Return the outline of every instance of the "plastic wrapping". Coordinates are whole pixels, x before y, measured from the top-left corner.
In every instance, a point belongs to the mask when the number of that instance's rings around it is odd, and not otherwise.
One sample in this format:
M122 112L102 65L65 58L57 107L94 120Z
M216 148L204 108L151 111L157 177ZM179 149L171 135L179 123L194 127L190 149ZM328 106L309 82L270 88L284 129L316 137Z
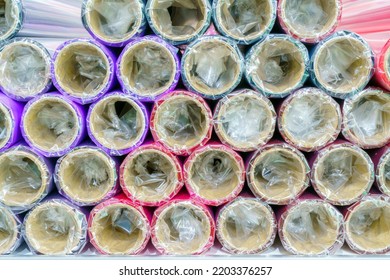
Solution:
M177 155L189 155L197 148L206 144L210 139L212 132L212 114L208 105L202 98L190 92L184 91L175 91L159 99L155 104L151 116L150 127L153 137L156 142L160 143Z
M64 96L57 93L48 93L37 97L28 102L24 108L21 125L22 133L23 137L30 147L48 157L58 157L62 156L75 147L82 141L85 135L85 112L83 107L73 102Z
M311 62L311 78L316 86L327 92L330 95L334 97L344 99L353 95L364 89L373 75L374 69L374 55L369 45L363 38L356 34L348 31L338 31L318 44L313 51Z
M362 148L367 149L379 148L384 146L390 142L390 95L379 88L368 88L345 100L343 108L344 117L343 122L343 134L345 138Z
M2 0L0 6L0 42L4 41L13 37L19 32L22 27L24 20L24 15L22 3L20 0Z
M87 118L87 125L88 133L92 141L98 146L111 155L116 156L125 155L138 147L143 143L148 131L149 123L149 115L144 105L120 92L115 92L107 94L99 100L90 106Z
M114 86L115 76L115 69L116 57L110 50L103 45L95 41L88 39L73 39L66 42L59 47L54 54L53 59L52 70L53 82L59 92L67 96L72 100L81 104L88 104L94 102L110 90Z
M59 192L75 204L79 206L90 206L95 205L114 196L117 192L119 188L119 182L117 174L118 166L117 162L108 155L102 150L93 146L86 145L77 147L58 160L56 165L54 178Z
M158 98L164 94L173 91L176 87L180 79L180 62L178 54L179 50L165 42L157 36L147 36L134 40L125 47L120 56L116 68L116 73L119 81L124 91L142 101L152 101Z
M342 116L340 107L338 103L319 89L311 87L298 90L292 95L287 98L282 104L279 110L278 127L281 134L286 142L302 151L309 152L316 151L335 141L340 133L341 130Z
M221 34L234 40L241 44L249 45L260 40L265 36L270 33L275 23L277 0L243 0L239 1L233 0L217 0L213 2L213 16L214 22L218 30Z
M280 0L278 4L278 14L279 24L286 33L295 38L306 43L317 43L333 33L341 19L342 11L342 0Z
M376 173L376 182L378 187L383 194L390 196L390 147L388 146L380 150L378 155L373 156L373 159L378 156L377 160Z
M277 231L277 224L275 215L271 207L257 199L251 198L238 197L237 199L222 207L217 217L216 227L218 240L226 251L235 254L245 255L250 254L258 254L266 250L273 245Z
M308 50L305 45L291 37L280 34L270 34L250 49L246 56L246 60L245 75L248 82L254 89L264 93L267 97L282 98L288 95L298 88L302 87L309 76L309 66L310 62Z
M36 254L51 255L71 255L80 253L87 242L87 217L84 212L64 199L56 198L52 198L35 206L25 217L23 227L23 236L32 253Z
M243 188L245 180L245 172L244 163L240 155L226 146L217 143L213 143L199 148L192 153L187 159L184 166L184 174L185 184L189 193L193 199L199 201L204 204L212 206L219 206L232 200L239 195Z
M204 34L210 25L212 13L210 2L207 0L148 0L146 8L146 14L149 25L155 34L156 34L166 41L174 45L180 45L187 44L191 42Z
M122 0L118 1L108 0L83 0L81 15L83 23L88 32L97 40L106 45L116 47L123 47L133 39L143 35L147 26L144 11L144 1L140 0Z
M145 206L159 206L171 200L181 189L184 183L181 165L179 161L170 151L158 144L145 144L129 154L123 162L120 168L120 180L123 191L131 200Z
M107 255L133 255L140 254L145 248L150 238L150 225L147 214L142 207L120 196L115 198L110 199L96 206L91 212L88 223L89 228L88 232L91 244L102 254Z
M286 205L297 199L305 190L309 184L309 177L310 169L304 155L296 149L284 143L279 142L275 142L262 147L251 155L246 167L246 174L248 186L255 195L269 204L280 205Z
M19 247L23 240L21 233L21 229L22 225L19 217L12 213L12 211L6 207L0 204L0 255L8 255L13 253Z
M321 198L334 205L350 205L366 196L370 190L375 178L374 165L367 153L358 147L349 143L343 142L337 143L330 145L316 153L311 160L312 164L311 181L315 190Z
M15 101L0 93L0 152L4 151L13 146L21 140L20 123L23 109L23 105Z
M182 68L182 79L184 84L188 90L199 94L208 99L218 99L232 92L240 84L244 71L244 59L235 42L227 38L220 36L203 36L192 43L187 47L182 59L181 70Z
M245 152L254 151L267 143L271 139L274 134L276 122L276 114L272 103L266 98L257 92L247 89L243 89L232 93L219 101L215 110L214 117L214 128L221 142L235 150Z
M382 49L379 54L376 58L375 65L375 73L374 77L381 87L388 91L390 91L390 40L389 40Z

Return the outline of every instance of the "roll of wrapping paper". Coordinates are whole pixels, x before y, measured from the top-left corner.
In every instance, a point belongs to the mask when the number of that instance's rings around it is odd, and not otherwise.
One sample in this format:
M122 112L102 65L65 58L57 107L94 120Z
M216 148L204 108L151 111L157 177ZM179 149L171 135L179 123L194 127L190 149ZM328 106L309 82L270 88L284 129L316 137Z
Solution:
M374 72L374 55L369 45L363 38L356 34L348 31L339 31L325 39L316 46L313 51L311 61L311 79L315 85L326 92L333 97L344 99L353 95L364 89L369 82Z
M280 34L270 34L250 49L246 56L245 75L248 82L252 88L265 94L266 96L274 98L282 98L288 95L297 89L303 86L309 76L309 66L310 62L308 50L304 44L289 36Z
M124 92L129 94L142 101L153 101L167 93L173 91L176 87L180 79L180 67L179 50L156 36L147 36L135 39L126 46L119 58L116 67L116 72L118 80Z
M371 157L376 168L376 184L380 191L384 194L390 196L390 145L388 145L380 149L373 153Z
M245 169L243 160L240 155L228 147L218 143L212 143L196 149L187 159L184 165L184 178L186 187L192 199L204 204L211 206L218 206L231 201L239 195L243 188L245 181Z
M385 45L380 52L376 57L375 64L375 71L374 78L377 83L383 88L388 91L390 91L390 67L389 63L390 59L390 39Z
M313 44L321 41L334 32L341 19L342 11L342 0L280 0L278 3L278 16L279 24L286 33L295 38L305 43Z
M85 124L86 114L84 107L71 101L67 97L54 92L38 96L28 102L24 108L21 124L22 133L23 137L27 143L33 150L37 151L46 157L61 157L79 144L84 138L86 134Z
M58 48L54 54L53 58L52 71L53 83L59 92L67 96L72 100L81 104L86 104L93 103L115 86L115 71L116 57L110 50L103 45L95 41L88 39L73 39L67 41Z
M0 255L6 255L13 254L15 250L19 247L23 240L22 236L21 231L22 224L19 216L15 215L9 208L0 204Z
M207 99L219 99L233 91L240 83L245 70L244 59L238 47L234 41L221 36L203 36L192 43L187 47L181 61L182 77L183 82L187 89L198 94Z
M0 152L8 149L13 146L21 140L20 123L23 110L23 105L11 99L5 95L0 93Z
M193 93L181 90L177 90L163 97L156 101L151 114L150 127L154 140L167 148L172 152L178 155L189 155L197 148L205 145L211 137L212 131L212 114L210 109L205 100Z
M250 45L260 40L270 33L275 23L277 2L276 0L246 0L242 1L224 0L215 0L212 5L213 13L213 21L219 32L224 36L234 40L239 44Z
M252 90L246 89L236 91L220 100L215 108L214 117L214 128L221 142L235 150L243 152L247 152L254 151L267 143L273 137L276 123L276 114L272 103L265 97L261 94Z
M22 2L21 0L5 0L2 5L1 12L2 21L0 27L0 43L6 40L14 37L19 32L22 27L24 23L24 14Z
M113 156L119 156L127 154L137 148L143 143L148 132L149 124L149 113L143 104L120 92L112 92L104 96L90 106L87 118L87 128L89 136L94 143L109 154Z
M17 145L1 153L0 154L0 204L3 204L10 208L14 213L19 214L29 210L49 194L53 188L52 176L53 170L52 163L41 155L33 151L24 144L17 144Z
M284 100L278 111L278 123L279 131L286 142L300 150L306 152L311 152L316 151L335 141L340 133L341 129L342 117L340 105L323 91L314 87L301 88Z
M81 207L86 206L91 206L96 205L114 196L119 191L119 182L117 172L119 169L119 161L112 158L101 149L90 145L84 145L75 148L57 161L55 171L54 179L59 192L61 194L72 202L72 203Z
M249 159L246 164L246 173L247 183L253 194L262 200L269 204L278 205L286 205L297 199L306 189L309 185L309 177L310 169L305 157L300 151L285 143L278 141L272 141L249 156Z
M125 159L121 165L119 175L121 184L123 191L130 200L144 206L157 207L169 201L180 191L184 184L181 164L175 155L161 145L154 143L148 143L131 152Z

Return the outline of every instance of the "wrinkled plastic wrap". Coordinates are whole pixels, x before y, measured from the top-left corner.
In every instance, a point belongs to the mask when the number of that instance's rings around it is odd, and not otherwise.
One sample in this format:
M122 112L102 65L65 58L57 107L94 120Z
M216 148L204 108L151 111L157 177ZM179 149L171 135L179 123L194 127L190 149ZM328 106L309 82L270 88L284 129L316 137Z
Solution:
M221 142L235 150L243 152L249 152L257 149L264 145L273 137L276 124L276 114L273 104L266 98L262 95L252 90L246 89L236 91L220 100L215 110L214 117L214 128Z
M304 155L298 150L287 144L280 142L275 142L266 145L250 155L249 160L246 165L246 171L247 183L253 194L269 204L278 205L286 205L297 199L306 189L309 184L309 177L310 169Z
M88 104L94 102L110 90L114 86L115 80L115 71L116 57L108 48L94 40L86 39L73 39L66 42L59 46L53 56L52 73L53 83L59 92L67 96L72 100L81 104Z
M368 194L375 179L374 164L366 152L355 145L345 142L336 142L330 145L316 153L311 160L312 165L311 180L313 186L318 195L323 199L331 204L341 206L350 205L361 199Z
M112 156L118 156L127 154L137 148L143 143L148 131L149 123L149 114L143 104L120 92L113 92L106 95L90 106L87 118L87 127L89 136L94 143Z
M0 48L0 90L12 98L19 101L26 101L40 94L47 92L52 87L51 76L51 64L52 62L50 54L43 45L38 42L38 41L26 38L18 38L5 42Z
M187 47L182 59L181 65L182 73L182 79L184 84L188 90L199 94L205 98L212 99L219 99L233 91L240 84L244 71L244 59L237 45L233 40L220 36L203 36L192 43Z
M141 101L153 101L165 94L173 91L176 87L180 79L180 60L178 54L179 50L156 36L145 36L134 40L125 47L120 56L116 68L116 74L124 92L134 96Z
M129 199L141 205L154 207L159 206L171 200L181 189L184 183L181 164L175 155L161 145L150 143L140 147L128 155L123 162L120 168L120 180L123 191Z
M246 57L245 75L248 82L254 89L263 93L269 97L278 98L282 98L288 95L297 89L303 86L309 76L309 66L310 62L308 50L304 44L293 38L286 35L278 34L271 34L251 48Z
M216 229L217 236L219 241L227 252L238 255L258 254L265 251L273 245L277 231L277 223L275 215L270 206L256 198L239 197L221 208L217 216Z
M22 224L20 218L14 214L10 209L5 206L0 204L0 255L8 255L13 253L19 247L23 240L22 238L21 231Z
M150 226L149 217L150 213L145 211L142 207L121 196L108 200L98 205L91 211L88 222L88 232L90 241L95 248L102 254L107 255L136 255L142 253L150 239Z
M376 57L375 64L375 72L374 77L381 87L388 91L390 91L390 39L385 45L380 52Z
M156 34L166 41L174 45L181 45L188 44L204 34L210 25L212 13L210 2L207 0L149 0L147 3L145 12L149 25L155 34Z
M213 143L197 149L188 157L184 165L184 178L186 187L191 197L195 200L207 205L214 206L218 206L231 201L241 193L245 182L245 169L243 160L240 155L228 147L217 143Z
M42 255L70 255L79 254L83 249L87 243L87 215L86 210L71 204L66 199L53 197L35 206L25 217L22 230L25 241L33 254Z
M85 124L86 114L82 106L73 102L66 97L57 93L49 93L36 97L29 101L24 108L21 125L22 133L24 139L30 147L47 157L58 157L62 156L82 142L86 133Z
M210 139L212 132L212 114L210 109L206 102L200 97L190 92L184 91L175 91L160 99L155 103L151 115L150 127L153 137L156 142L160 143L177 155L189 155L197 148L206 144Z
M119 166L118 163L102 150L96 147L89 145L84 145L73 149L57 161L55 171L54 179L59 192L74 204L80 206L91 206L102 202L112 197L118 192L119 186L119 182L117 172Z
M316 151L335 141L340 133L342 121L342 116L340 106L337 102L320 89L309 87L298 90L293 94L284 100L279 110L278 125L279 131L286 142L302 151L309 152Z
M82 6L82 10L81 12L83 24L92 37L106 45L114 47L123 47L132 40L143 35L147 26L144 11L144 1L140 0L84 0Z
M0 152L4 151L13 146L21 140L20 123L23 110L23 104L19 103L0 93Z
M313 50L311 62L311 79L315 85L325 91L333 97L344 99L353 95L364 89L369 82L374 72L374 55L369 45L363 38L356 34L348 31L339 31L319 43Z
M22 1L18 0L2 0L0 6L0 42L13 38L19 32L22 27L24 20L24 13L22 3Z
M317 43L333 33L341 20L342 10L342 0L280 0L278 4L278 16L279 24L286 33L295 38L303 42L312 44Z
M213 2L213 16L214 22L218 30L221 34L234 40L241 44L249 45L260 40L265 36L270 33L275 23L277 2L276 0L217 0Z
M390 147L386 146L378 151L378 153L372 156L374 163L376 163L376 182L379 189L383 194L390 196Z
M379 88L372 88L370 87L345 100L343 108L344 117L343 122L343 134L346 139L362 148L367 149L381 148L390 142L390 94Z

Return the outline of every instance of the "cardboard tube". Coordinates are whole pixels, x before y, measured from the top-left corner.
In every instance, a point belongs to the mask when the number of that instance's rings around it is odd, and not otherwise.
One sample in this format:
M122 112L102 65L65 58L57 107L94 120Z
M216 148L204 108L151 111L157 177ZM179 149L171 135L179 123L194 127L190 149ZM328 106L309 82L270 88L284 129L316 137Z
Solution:
M20 141L22 137L20 130L20 123L23 110L23 104L17 102L0 93L0 152L4 151L10 148Z
M21 233L21 222L19 217L14 214L8 207L0 205L0 255L8 255L13 253L19 247L23 240Z
M1 16L5 18L2 19L2 23L0 35L0 41L4 41L13 38L20 30L24 22L24 13L23 8L22 1L18 0L3 0L1 4L2 8L4 11L4 15Z

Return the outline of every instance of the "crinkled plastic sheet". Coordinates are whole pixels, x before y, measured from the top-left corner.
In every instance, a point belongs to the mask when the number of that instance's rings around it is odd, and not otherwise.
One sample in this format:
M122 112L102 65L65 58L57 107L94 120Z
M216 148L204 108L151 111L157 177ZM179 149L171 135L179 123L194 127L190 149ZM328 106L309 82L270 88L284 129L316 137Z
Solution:
M0 204L0 255L6 255L11 254L19 247L23 240L21 234L21 222L18 216L12 213L11 209L7 208L7 207Z
M219 32L225 36L238 42L236 43L248 45L260 40L265 36L270 33L275 23L276 17L276 12L277 0L217 0L213 2L213 16L214 22Z
M304 155L296 149L286 144L280 143L274 143L265 146L257 151L251 156L246 169L246 173L248 185L253 193L262 200L269 204L280 205L287 205L299 197L309 185L309 177L310 169Z
M309 199L296 202L288 207L288 209L281 215L279 222L279 234L282 244L287 251L296 255L333 255L341 248L344 242L344 222L342 214L336 208L329 204L320 200L313 200Z
M144 1L140 0L84 0L82 7L82 20L85 27L92 37L104 44L109 46L118 47L124 46L133 39L143 35L147 26L144 11Z
M390 95L379 88L370 88L358 93L345 101L343 108L344 117L343 122L343 135L350 141L362 148L367 149L380 148L390 142Z
M19 32L22 27L24 19L24 15L22 3L20 0L2 0L0 3L0 41L4 41L13 37Z
M311 180L313 186L320 197L334 205L350 205L367 195L370 190L375 178L374 165L367 153L358 147L348 143L337 143L329 146L316 153L312 168Z
M296 92L284 101L279 111L279 123L278 121L279 130L285 141L299 149L306 152L311 152L316 151L335 141L340 133L342 120L341 110L339 104L321 90L316 88L302 88Z
M386 194L386 195L390 196L390 148L386 147L384 152L379 160L379 162L377 166L376 175L376 181L378 186L382 193Z
M275 110L271 102L260 94L251 90L239 90L231 94L220 100L215 110L214 117L214 127L217 134L222 143L229 146L234 150L246 152L253 151L267 143L272 137L275 131L276 119L276 115Z
M182 59L182 80L187 89L201 95L205 98L212 99L218 99L232 92L238 85L241 81L244 71L244 59L235 42L227 38L220 36L205 36L195 41L187 47Z
M346 31L339 31L321 42L314 49L311 62L311 77L315 85L325 91L333 97L344 99L349 97L363 90L369 82L374 73L374 58L372 50L366 41L361 37L354 33Z

